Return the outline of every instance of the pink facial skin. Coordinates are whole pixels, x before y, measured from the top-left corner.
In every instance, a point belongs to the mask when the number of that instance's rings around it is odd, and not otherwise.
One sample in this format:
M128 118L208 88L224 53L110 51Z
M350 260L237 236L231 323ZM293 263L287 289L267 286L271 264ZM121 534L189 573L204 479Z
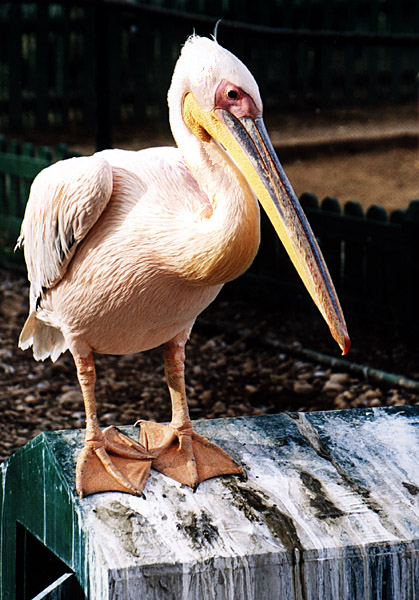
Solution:
M218 86L215 95L215 109L221 109L229 112L239 119L245 117L251 117L253 119L262 115L261 111L256 106L252 98L239 87L226 80L222 80Z

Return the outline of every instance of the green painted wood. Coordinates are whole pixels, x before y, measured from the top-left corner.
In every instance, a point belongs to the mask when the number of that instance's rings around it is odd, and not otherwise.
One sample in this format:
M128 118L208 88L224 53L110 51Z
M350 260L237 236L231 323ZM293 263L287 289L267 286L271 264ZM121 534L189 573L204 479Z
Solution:
M335 286L340 287L343 282L343 268L342 259L343 255L342 250L342 240L338 238L324 236L321 242L323 255ZM339 227L339 217L341 217L341 208L337 199L333 197L327 197L323 199L321 206L322 210L332 214L336 216L336 227Z
M51 454L51 449L47 441L47 434L42 434L10 459L10 465L3 477L2 512L2 531L1 562L2 566L1 595L4 600L15 597L16 565L16 541L17 523L52 550L57 557L72 569L78 569L80 577L87 568L83 553L85 549L83 542L84 536L79 527L79 515L74 510L74 498L63 475L64 465L58 466L57 460L67 460L58 439L55 445L55 455ZM71 447L71 440L66 439L65 452Z
M95 13L94 20L94 60L96 93L95 102L95 141L97 150L112 148L112 136L115 106L114 101L118 92L114 92L113 76L116 78L115 86L120 88L118 68L118 56L121 50L114 45L120 31L114 30L112 21L114 11L104 3L97 3L94 8ZM116 16L115 25L119 25L120 21ZM117 55L114 59L113 54Z
M82 597L76 588L75 578L74 574L66 573L59 578L42 592L36 595L32 600L75 600L82 599Z
M14 131L20 130L22 123L23 102L22 97L22 77L23 71L22 48L21 38L22 36L22 7L17 3L11 3L9 10L9 28L6 32L6 36L1 38L6 41L8 49L8 68L9 76L8 87L9 85L8 93L10 116L10 128Z
M5 137L0 135L0 261L2 265L13 267L23 262L21 252L14 253L15 244L20 232L21 223L24 213L32 182L35 177L41 170L50 165L52 161L68 158L79 154L69 150L66 144L58 144L54 149L53 153L49 147L36 148L30 143L19 143L13 140L7 144Z
M69 109L70 101L68 91L68 77L66 76L70 68L69 53L71 41L70 32L70 24L69 20L64 18L65 10L64 6L57 6L57 18L62 24L62 30L57 33L55 39L55 48L56 62L54 72L54 88L56 97L60 99L60 107L54 111L54 122L61 127L69 125Z
M43 158L22 156L17 155L9 150L8 152L0 152L0 173L4 173L13 176L21 176L33 179L42 169L49 165L51 161Z
M44 153L42 157L34 157L34 148L32 144L26 143L21 144L13 140L7 144L3 142L0 146L0 260L3 265L13 267L17 264L22 262L22 254L13 252L20 232L20 228L26 205L32 180L40 171L51 163L51 153Z
M34 177L21 177L20 180L18 215L24 215L26 205L29 195L31 184ZM35 155L35 149L32 143L25 142L21 144L21 157L27 157L32 160Z
M22 262L22 255L19 251L15 255L14 250L20 231L20 227L33 178L44 168L50 164L51 159L35 157L33 144L27 143L20 144L12 140L8 145L3 137L0 141L0 261L3 265L12 267Z
M14 173L10 173L6 180L6 193L8 209L8 214L15 216L19 216L20 175ZM13 139L9 141L8 148L8 153L11 155L20 155L20 144L17 140Z
M79 501L75 491L74 463L83 443L84 431L45 432L30 442L1 465L1 598L15 599L16 522L50 549L74 574L90 600L132 599L163 600L176 598L226 600L233 597L248 600L325 600L415 600L419 593L419 477L416 460L419 437L419 407L388 408L310 413L290 413L260 417L197 421L195 429L228 451L245 467L249 479L225 477L203 482L195 492L153 471L145 489L146 499L119 493L98 494ZM123 426L123 432L137 439L139 429Z
M133 100L133 110L139 123L146 121L147 93L148 88L147 83L147 78L149 59L146 50L151 48L151 30L146 17L141 20L137 18L132 25L128 41L128 52L129 56L136 56L137 60L133 61L132 78L130 82L130 93Z
M47 129L49 122L49 100L51 85L49 79L50 70L48 66L50 54L49 41L49 33L52 23L50 23L50 14L49 7L47 3L37 5L36 36L36 86L35 90L36 104L36 126L40 129Z
M68 567L50 550L21 525L17 523L17 542L16 597L22 600L31 600L43 598L58 600L84 600L85 596L80 587L74 574L70 572Z
M0 213L5 215L8 213L6 191L6 174L2 171L1 166L1 158L0 161ZM5 152L6 148L6 140L4 135L0 134L0 156Z

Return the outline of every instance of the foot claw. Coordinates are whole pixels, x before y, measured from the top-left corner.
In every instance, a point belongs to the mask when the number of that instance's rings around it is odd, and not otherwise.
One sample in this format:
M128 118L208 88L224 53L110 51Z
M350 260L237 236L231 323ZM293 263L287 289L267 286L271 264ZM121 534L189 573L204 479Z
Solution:
M156 457L152 462L152 467L179 482L189 486L195 491L201 482L207 479L226 474L243 474L243 469L229 455L216 445L194 432L188 433L181 431L170 425L168 426L150 422L141 421L140 443Z
M151 459L156 458L150 454L144 446L123 434L114 426L109 426L102 432L105 438L106 450L123 457L137 459L141 457L145 459Z
M149 475L152 458L143 446L125 436L114 427L108 427L97 440L86 440L86 444L78 458L76 472L76 488L81 498L94 493L106 491L123 491L137 496L144 497L143 490Z

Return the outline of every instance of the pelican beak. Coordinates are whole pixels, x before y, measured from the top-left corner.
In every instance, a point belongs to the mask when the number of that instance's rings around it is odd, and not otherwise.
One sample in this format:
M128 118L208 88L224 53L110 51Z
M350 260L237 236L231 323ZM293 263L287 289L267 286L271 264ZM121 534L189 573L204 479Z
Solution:
M204 112L198 106L191 92L184 99L184 114L188 125L195 130L195 134L205 140L210 136L221 143L239 167L268 216L305 286L329 327L332 335L345 355L349 350L350 342L342 310L332 281L320 249L300 204L276 155L261 116L243 116L239 118L226 109L215 109L210 112Z

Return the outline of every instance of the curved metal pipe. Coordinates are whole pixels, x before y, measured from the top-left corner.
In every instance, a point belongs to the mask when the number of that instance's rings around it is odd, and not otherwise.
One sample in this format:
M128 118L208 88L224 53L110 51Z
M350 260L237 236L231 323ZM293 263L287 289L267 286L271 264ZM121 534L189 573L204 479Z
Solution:
M398 374L389 373L385 371L357 363L351 362L344 359L334 357L302 347L299 343L290 344L279 340L275 340L263 337L259 338L265 345L273 347L285 352L334 368L338 368L341 370L365 377L367 379L404 388L413 392L419 393L419 382Z
M227 330L229 334L234 335L241 334L240 338L231 344L228 348L233 348L242 341L250 338L262 344L292 355L336 369L354 374L376 382L403 388L412 392L419 394L419 382L399 374L395 374L340 358L338 358L305 348L299 342L289 343L259 335L256 332L258 328L246 332L225 326L217 328L217 325L200 317L198 323L209 329L217 329L219 332Z

